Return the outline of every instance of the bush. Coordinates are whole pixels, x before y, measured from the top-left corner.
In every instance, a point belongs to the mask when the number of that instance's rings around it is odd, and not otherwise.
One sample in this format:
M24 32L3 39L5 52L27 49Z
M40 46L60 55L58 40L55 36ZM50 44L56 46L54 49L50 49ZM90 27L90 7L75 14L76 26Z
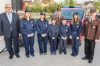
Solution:
M63 5L63 3L58 3L60 4L54 3L50 4L47 6L41 6L40 4L36 3L34 5L30 6L26 6L27 9L31 10L31 12L44 12L53 13L58 7L62 7Z

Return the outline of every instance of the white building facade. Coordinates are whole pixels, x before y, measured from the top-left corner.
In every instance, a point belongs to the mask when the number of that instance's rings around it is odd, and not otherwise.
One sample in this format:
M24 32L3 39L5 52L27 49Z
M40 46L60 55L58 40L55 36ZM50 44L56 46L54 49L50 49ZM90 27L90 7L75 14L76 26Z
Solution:
M6 3L7 5L7 3L11 4L11 0L1 0L0 4L1 2L0 7L0 13L1 13L5 11L5 7L4 9Z

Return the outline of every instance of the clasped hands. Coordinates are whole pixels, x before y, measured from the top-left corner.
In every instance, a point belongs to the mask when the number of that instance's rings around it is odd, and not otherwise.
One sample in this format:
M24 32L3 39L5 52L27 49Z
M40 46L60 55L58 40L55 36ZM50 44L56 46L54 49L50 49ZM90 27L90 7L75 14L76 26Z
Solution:
M48 34L43 34L40 36L44 37Z

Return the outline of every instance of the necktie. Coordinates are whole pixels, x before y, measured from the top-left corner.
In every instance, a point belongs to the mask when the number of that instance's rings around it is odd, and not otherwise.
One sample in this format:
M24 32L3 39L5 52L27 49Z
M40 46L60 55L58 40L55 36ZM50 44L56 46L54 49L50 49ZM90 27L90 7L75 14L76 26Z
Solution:
M91 17L90 22L92 22L92 18Z
M11 16L12 15L8 14L8 17L10 24L12 20L11 17Z
M12 18L10 14L8 14L8 18L11 25L12 19ZM12 32L12 28L11 26L11 30Z

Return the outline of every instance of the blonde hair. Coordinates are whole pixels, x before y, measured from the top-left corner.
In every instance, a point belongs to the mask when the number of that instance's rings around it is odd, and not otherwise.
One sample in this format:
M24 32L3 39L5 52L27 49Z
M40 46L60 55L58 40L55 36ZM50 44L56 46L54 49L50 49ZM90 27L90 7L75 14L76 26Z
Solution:
M76 23L79 24L80 20L79 16L77 15ZM74 14L71 22L71 24L74 24L75 22Z

